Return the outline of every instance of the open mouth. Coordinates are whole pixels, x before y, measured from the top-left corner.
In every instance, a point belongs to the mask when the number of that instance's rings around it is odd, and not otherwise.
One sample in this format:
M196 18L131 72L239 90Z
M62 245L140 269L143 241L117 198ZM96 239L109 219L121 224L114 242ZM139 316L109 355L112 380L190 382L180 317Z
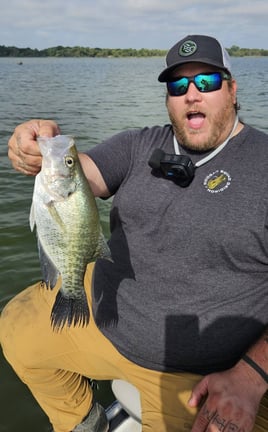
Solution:
M205 118L205 114L202 113L198 111L190 111L192 112L188 112L187 115L188 120L190 120L196 118L203 118L201 119Z
M203 113L196 111L192 111L188 113L187 112L187 117L190 128L197 129L201 128L203 125L206 117Z

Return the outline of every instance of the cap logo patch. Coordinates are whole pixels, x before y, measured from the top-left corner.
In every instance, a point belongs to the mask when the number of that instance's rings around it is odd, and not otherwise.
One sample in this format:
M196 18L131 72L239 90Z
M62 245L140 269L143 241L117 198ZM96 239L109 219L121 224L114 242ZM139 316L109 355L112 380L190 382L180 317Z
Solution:
M182 56L189 56L195 53L197 49L197 46L195 42L190 40L186 40L180 47L179 50L179 54Z

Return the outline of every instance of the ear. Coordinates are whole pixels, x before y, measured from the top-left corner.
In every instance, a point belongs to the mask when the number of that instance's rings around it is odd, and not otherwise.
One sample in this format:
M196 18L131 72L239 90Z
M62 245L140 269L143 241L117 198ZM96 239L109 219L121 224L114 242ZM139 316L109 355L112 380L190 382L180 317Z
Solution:
M235 79L233 78L232 77L231 86L231 90L233 102L233 104L236 104L237 100L237 83Z

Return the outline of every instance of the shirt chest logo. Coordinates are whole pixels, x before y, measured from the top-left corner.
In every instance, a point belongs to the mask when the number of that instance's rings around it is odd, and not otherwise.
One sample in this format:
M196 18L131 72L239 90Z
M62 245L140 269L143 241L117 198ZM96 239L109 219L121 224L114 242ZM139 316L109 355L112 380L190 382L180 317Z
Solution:
M205 179L203 184L206 190L210 193L219 193L224 191L230 186L232 179L230 175L230 174L223 170L217 170L212 173L209 174Z

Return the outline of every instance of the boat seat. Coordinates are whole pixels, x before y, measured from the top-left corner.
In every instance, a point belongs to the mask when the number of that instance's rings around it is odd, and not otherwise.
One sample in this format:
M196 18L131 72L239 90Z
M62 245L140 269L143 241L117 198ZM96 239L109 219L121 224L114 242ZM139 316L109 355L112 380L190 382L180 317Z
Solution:
M112 390L116 398L119 402L125 411L138 422L141 423L141 407L140 396L139 392L135 386L124 380L117 379L112 381Z

